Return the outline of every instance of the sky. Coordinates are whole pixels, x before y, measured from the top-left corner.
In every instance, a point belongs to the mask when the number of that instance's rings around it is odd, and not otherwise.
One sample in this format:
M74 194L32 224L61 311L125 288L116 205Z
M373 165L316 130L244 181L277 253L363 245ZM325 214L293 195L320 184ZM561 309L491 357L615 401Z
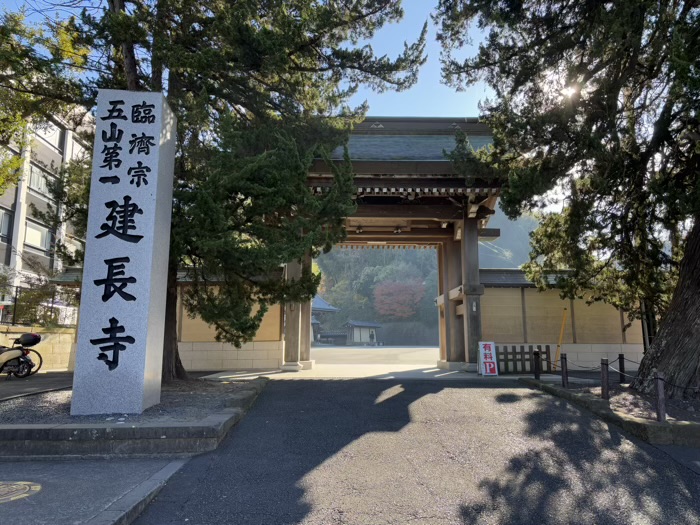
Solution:
M489 95L489 89L483 84L478 84L460 92L441 84L440 61L440 44L435 40L436 28L430 19L430 15L436 2L432 0L403 0L405 14L404 19L398 24L388 25L378 32L371 44L376 54L387 54L394 57L402 51L404 41L412 42L416 40L424 23L428 21L428 38L426 46L427 62L420 70L418 82L410 89L402 93L390 92L379 94L363 88L351 101L351 105L357 105L366 100L370 106L368 114L372 116L421 116L444 117L479 117L478 103ZM473 29L472 39L476 42L481 41L481 35ZM465 51L472 54L476 52L476 46Z

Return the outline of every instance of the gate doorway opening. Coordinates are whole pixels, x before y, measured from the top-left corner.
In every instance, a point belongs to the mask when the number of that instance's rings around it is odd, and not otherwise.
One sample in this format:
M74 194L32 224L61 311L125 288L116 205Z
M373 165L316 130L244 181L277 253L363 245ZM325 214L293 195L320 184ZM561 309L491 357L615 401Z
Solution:
M317 365L364 365L375 364L409 366L434 366L439 359L439 318L434 299L438 294L438 280L437 253L433 245L391 244L372 245L344 244L321 256L314 263L314 270L320 272L322 280L318 295L312 303L312 335L311 358Z

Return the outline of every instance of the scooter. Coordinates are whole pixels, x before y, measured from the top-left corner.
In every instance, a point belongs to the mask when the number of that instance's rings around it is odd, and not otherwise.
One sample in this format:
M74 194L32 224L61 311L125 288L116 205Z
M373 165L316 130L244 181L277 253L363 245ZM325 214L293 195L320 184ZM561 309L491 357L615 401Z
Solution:
M41 341L41 335L30 333L25 333L15 340L12 347L8 347L0 346L0 373L6 373L8 379L13 375L19 378L24 378L31 375L34 364L29 356L30 352L29 348L37 344Z

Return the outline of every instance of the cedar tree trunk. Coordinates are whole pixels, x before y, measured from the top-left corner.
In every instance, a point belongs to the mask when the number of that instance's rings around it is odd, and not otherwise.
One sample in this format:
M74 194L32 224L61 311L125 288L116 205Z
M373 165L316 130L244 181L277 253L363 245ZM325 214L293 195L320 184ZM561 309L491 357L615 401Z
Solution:
M697 398L700 391L700 217L696 217L694 225L687 239L684 256L681 263L678 283L674 292L670 306L652 343L651 347L642 360L638 374L631 386L643 392L653 392L654 388L653 374L655 369L665 374L665 390L668 398Z
M121 50L124 62L124 71L128 90L133 91L138 90L138 71L136 58L135 54L134 45L130 38L125 38L121 45ZM116 15L118 15L125 11L124 0L108 0L108 4L110 11Z
M162 381L168 381L179 379L188 379L187 373L182 364L179 356L178 345L177 322L177 301L178 297L177 282L177 262L171 258L168 267L164 336L164 341L162 371Z

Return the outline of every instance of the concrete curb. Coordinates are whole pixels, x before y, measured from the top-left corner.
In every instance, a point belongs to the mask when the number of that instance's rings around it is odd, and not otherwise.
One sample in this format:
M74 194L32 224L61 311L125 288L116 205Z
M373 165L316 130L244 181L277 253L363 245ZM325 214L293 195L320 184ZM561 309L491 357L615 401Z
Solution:
M165 485L170 477L174 475L188 460L175 460L168 464L159 471L135 487L109 506L87 521L82 525L128 525L134 521Z
M247 382L246 387L235 395L227 408L193 423L174 422L170 423L147 423L128 426L111 423L99 424L29 425L0 425L0 460L12 460L60 458L130 457L168 455L190 456L214 450L232 427L241 420L269 380L264 377Z
M586 393L576 393L563 388L529 378L520 378L519 381L529 386L567 400L576 405L588 410L607 422L615 424L631 434L651 444L660 445L676 445L700 448L700 424L694 422L678 421L668 421L664 423L643 419L619 412L611 409L608 401L602 399Z

